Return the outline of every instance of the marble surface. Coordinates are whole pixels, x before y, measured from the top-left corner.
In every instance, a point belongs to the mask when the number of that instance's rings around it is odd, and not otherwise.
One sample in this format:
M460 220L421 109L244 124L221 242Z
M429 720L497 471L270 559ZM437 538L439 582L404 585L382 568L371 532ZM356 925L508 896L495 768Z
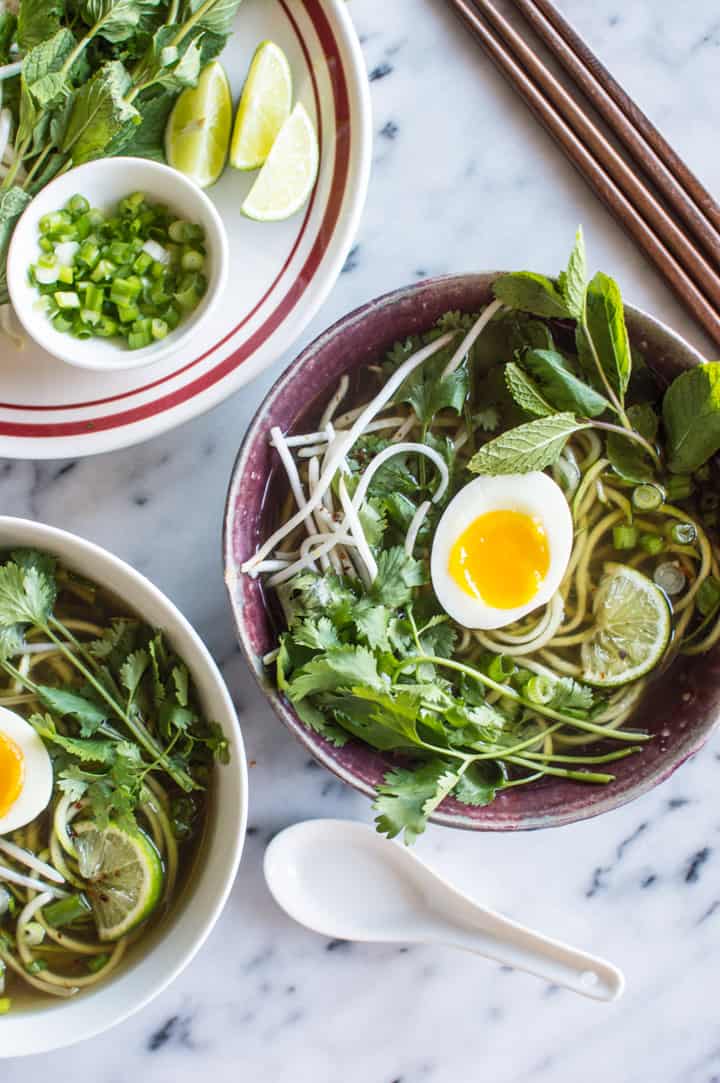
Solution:
M274 905L261 878L262 851L275 831L302 818L328 815L370 820L369 804L313 764L259 699L235 645L220 572L220 526L227 479L240 438L258 402L286 359L214 413L144 446L91 460L48 463L0 462L0 507L7 513L29 516L74 530L112 549L147 574L178 603L214 650L236 700L251 762L250 833L233 897L216 931L190 970L144 1012L105 1037L51 1056L1 1063L2 1083L44 1083L49 1078L87 1083L188 1083L210 1077L217 1083L453 1083L538 1081L600 1083L709 1083L720 1080L720 1035L717 1022L720 963L719 813L720 743L717 739L662 788L605 818L552 832L494 838L430 828L417 852L462 888L517 918L615 960L627 973L628 991L617 1005L601 1006L473 957L432 948L400 949L329 942L291 923ZM344 273L306 338L346 311L382 291L421 276L455 270L526 267L556 271L565 259L577 222L585 225L592 265L615 274L628 298L661 316L702 348L708 345L644 261L448 12L443 0L351 0L371 76L376 139L370 195L357 242ZM680 5L671 0L563 0L560 5L712 190L720 190L717 87L720 23L715 0Z

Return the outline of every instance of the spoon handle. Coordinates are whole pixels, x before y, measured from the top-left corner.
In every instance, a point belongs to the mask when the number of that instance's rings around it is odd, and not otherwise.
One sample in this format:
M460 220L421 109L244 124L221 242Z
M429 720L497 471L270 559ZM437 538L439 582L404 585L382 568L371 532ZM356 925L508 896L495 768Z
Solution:
M457 924L443 921L443 928L437 927L433 939L455 947L485 956L505 965L531 973L550 982L596 1000L611 1001L620 997L624 987L623 973L607 961L575 949L563 943L541 935L491 911L478 909L472 916Z

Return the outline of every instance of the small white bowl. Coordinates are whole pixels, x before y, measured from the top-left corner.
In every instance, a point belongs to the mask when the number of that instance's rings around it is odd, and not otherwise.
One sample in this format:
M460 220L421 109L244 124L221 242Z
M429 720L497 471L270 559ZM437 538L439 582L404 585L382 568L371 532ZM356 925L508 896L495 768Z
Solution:
M0 553L18 547L32 547L54 553L64 564L112 591L147 622L164 630L176 651L187 663L206 714L221 725L230 745L230 762L215 769L209 828L197 869L176 909L151 939L148 949L107 981L75 998L33 1008L12 1010L0 1020L0 1059L47 1052L99 1034L138 1011L156 996L188 965L210 933L225 904L237 872L246 831L248 779L244 745L233 705L224 681L202 640L175 606L143 576L108 551L65 531L22 519L0 516Z
M89 162L58 176L37 194L19 219L12 237L7 260L8 289L15 312L28 334L46 351L71 365L97 371L114 371L132 369L155 363L184 345L199 329L216 306L227 282L229 261L227 234L219 214L210 200L194 183L177 171L154 161L132 157L117 157ZM107 211L120 200L136 191L141 191L153 202L164 202L182 219L202 225L205 232L207 291L197 307L166 338L144 348L131 351L118 340L97 337L81 340L56 330L47 315L36 307L40 295L28 279L28 269L41 253L39 246L39 221L45 214L62 209L75 193L85 196L92 206Z

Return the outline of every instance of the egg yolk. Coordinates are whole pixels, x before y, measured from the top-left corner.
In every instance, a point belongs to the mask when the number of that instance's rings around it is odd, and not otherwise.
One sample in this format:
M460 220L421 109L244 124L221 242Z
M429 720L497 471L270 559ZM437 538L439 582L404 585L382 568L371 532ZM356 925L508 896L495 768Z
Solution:
M549 569L550 559L546 535L542 523L526 514L512 510L496 510L482 515L475 519L455 541L450 552L448 570L452 579L464 592L494 608L511 609L521 606L532 600Z
M21 749L5 734L0 731L0 817L4 816L12 807L21 793L24 780L24 758Z

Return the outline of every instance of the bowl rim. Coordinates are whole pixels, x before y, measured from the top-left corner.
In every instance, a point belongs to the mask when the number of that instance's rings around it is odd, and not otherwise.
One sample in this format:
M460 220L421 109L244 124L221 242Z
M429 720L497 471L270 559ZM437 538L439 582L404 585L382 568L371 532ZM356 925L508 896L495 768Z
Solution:
M237 588L242 573L235 566L233 554L233 527L236 492L244 475L248 457L273 403L311 357L333 339L358 323L382 310L412 299L416 293L433 288L447 288L472 282L488 287L506 271L495 270L483 272L461 272L427 278L389 291L358 306L341 317L309 343L280 375L265 395L244 436L232 469L225 504L223 524L223 557L225 582L240 648L256 682L278 717L319 763L342 781L369 798L375 798L374 787L337 762L329 750L319 745L313 732L302 724L269 678L250 641ZM671 764L656 768L623 793L601 792L598 799L578 809L520 816L512 821L501 819L481 823L459 813L436 811L427 819L432 824L480 832L502 832L567 826L617 809L643 795L668 778L688 759L700 750L720 723L720 715L708 719L689 748ZM699 351L662 320L629 302L623 302L626 315L651 325L688 358L689 366L702 363L707 359Z
M215 309L227 283L229 262L227 231L219 213L205 192L180 172L163 163L129 155L93 160L82 163L55 177L33 197L20 216L10 241L7 260L7 285L13 308L25 331L38 346L59 360L79 369L97 372L124 372L155 364L187 345ZM200 209L211 226L212 237L205 238L212 251L213 267L206 293L190 316L164 339L135 351L122 349L111 340L94 339L97 358L80 356L73 351L74 338L53 329L43 312L34 313L23 283L28 267L27 231L46 211L55 191L72 186L69 178L77 178L77 187L82 188L84 176L117 173L119 179L130 164L134 169L164 180L168 191L167 202L172 206L172 193L180 191ZM89 187L93 182L89 180L84 183Z
M170 985L192 961L213 930L225 906L236 879L245 841L247 828L249 779L243 735L231 695L217 664L198 633L172 600L143 574L104 547L63 529L20 517L0 515L0 548L4 548L3 536L11 531L22 534L27 544L57 552L61 546L72 552L72 557L61 557L73 565L75 557L82 567L83 556L97 559L109 569L109 576L102 581L114 590L113 577L129 579L164 612L167 622L164 629L172 639L179 631L192 643L193 657L187 664L194 676L203 668L203 681L212 686L225 715L219 719L229 738L232 753L230 764L221 766L235 777L230 781L237 795L237 825L231 835L232 843L222 864L223 874L217 878L212 907L205 911L198 932L186 932L187 945L175 954L171 963L154 979L147 981L141 996L129 1003L93 1013L93 1022L82 1023L83 1009L90 997L83 996L44 1008L4 1016L2 1023L3 1042L0 1046L0 1060L48 1052L69 1046L104 1033L144 1008ZM123 977L119 975L92 993L93 1002L99 1002ZM55 1019L51 1037L43 1041L41 1022ZM178 931L172 925L153 947L170 942ZM77 1011L78 1020L71 1029L67 1028L68 1010L73 1008ZM204 874L201 868L197 883L201 883ZM12 1039L13 1028L18 1036Z

